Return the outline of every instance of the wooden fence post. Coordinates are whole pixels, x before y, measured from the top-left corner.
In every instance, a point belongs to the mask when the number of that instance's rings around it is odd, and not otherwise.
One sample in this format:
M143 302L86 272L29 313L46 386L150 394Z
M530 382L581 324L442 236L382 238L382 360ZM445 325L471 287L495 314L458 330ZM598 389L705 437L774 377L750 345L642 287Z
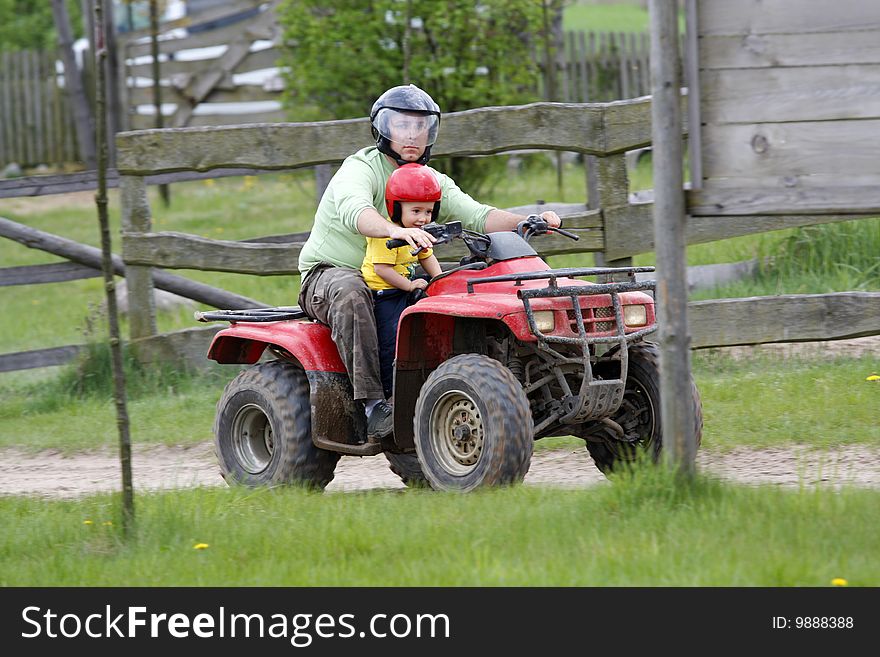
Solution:
M629 182L626 164L626 158L624 152L604 157L587 156L586 161L587 168L588 208L603 210L603 225L605 235L619 229L613 224L623 215L605 212L610 208L627 205L629 197ZM596 266L623 267L632 266L632 258L607 259L604 252L597 252L594 254ZM610 275L607 280L624 280L626 275Z
M655 247L659 272L657 290L657 311L659 328L661 413L666 459L683 475L690 476L695 472L696 438L694 399L691 388L690 339L687 315L686 252L686 216L682 162L681 63L679 58L678 17L678 3L674 0L650 0L652 103L651 110L654 185L655 189L654 220Z
M131 265L126 265L125 274L128 299L129 324L130 340L157 335L155 297L151 267ZM140 176L120 176L120 194L122 226L124 232L147 233L151 231L151 213L145 180Z

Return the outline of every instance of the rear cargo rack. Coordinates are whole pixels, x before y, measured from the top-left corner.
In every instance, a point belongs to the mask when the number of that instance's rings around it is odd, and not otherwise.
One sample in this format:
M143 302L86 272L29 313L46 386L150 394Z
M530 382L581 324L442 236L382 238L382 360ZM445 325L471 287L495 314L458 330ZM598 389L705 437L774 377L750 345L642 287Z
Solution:
M222 310L203 312L195 311L194 316L197 321L204 322L218 321L241 322L269 322L304 319L309 317L299 306L285 306L279 307L239 310Z

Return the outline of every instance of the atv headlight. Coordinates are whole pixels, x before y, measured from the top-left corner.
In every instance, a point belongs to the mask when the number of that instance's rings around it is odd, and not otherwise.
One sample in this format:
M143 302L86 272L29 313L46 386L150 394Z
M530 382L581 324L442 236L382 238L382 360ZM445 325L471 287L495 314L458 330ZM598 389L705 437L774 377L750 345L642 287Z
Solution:
M534 318L535 324L538 330L543 333L552 333L555 327L554 311L539 311L534 313Z
M645 305L625 305L623 308L623 314L624 324L627 326L644 326L647 322L647 313Z

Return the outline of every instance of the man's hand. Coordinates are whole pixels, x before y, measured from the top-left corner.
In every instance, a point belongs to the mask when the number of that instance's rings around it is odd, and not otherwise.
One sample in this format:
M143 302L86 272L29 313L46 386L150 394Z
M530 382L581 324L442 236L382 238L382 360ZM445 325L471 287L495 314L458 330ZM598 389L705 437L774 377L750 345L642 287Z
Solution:
M424 290L428 287L428 283L426 280L419 278L410 281L410 291L419 289Z
M512 213L505 210L497 209L492 209L487 216L485 227L485 232L489 233L502 231L515 230L518 223L526 219L526 216ZM545 211L540 215L548 224L551 228L559 228L561 225L561 220L555 211Z
M547 222L550 227L555 228L560 228L562 221L555 211L544 211L540 216Z
M416 249L424 248L425 249L431 248L434 242L436 242L436 238L424 230L417 228L406 228L392 224L388 237L391 239L398 239L406 241L412 247Z

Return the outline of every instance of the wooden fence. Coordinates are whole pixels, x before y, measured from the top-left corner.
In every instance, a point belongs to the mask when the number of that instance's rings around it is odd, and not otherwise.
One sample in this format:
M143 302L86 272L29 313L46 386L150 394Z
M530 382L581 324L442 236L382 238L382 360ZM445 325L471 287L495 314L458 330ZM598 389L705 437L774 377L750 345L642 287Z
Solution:
M555 100L566 102L605 102L622 99L630 99L650 94L649 33L632 33L565 31L556 61ZM541 97L550 97L546 70L542 78Z
M171 232L154 232L144 177L179 171L220 171L226 167L260 170L283 170L339 161L364 144L367 119L304 124L279 124L123 133L117 137L123 212L123 249L131 307L139 309L139 317L132 316L131 333L144 359L197 357L203 361L206 342L218 326L175 334L173 349L156 332L150 269L158 267L296 276L301 243L236 243ZM625 153L650 145L650 99L601 104L534 103L526 106L483 108L444 115L443 131L433 150L437 156L485 155L525 149L565 150L586 154L590 170L589 203L556 205L568 229L582 237L578 243L556 236L542 240L541 255L601 252L608 263L653 250L653 204L649 201L631 202ZM706 301L692 304L692 344L696 348L770 342L841 339L880 333L875 315L880 293L850 293ZM854 215L738 217L736 221L710 216L694 217L688 224L687 243L699 243L768 230L851 219Z
M0 53L0 170L8 163L16 163L23 167L41 164L58 166L79 160L72 113L63 85L63 76L56 74L56 62L60 59L55 51L19 51Z
M266 238L261 241L231 242L178 233L153 231L147 184L248 172L256 174L338 162L365 143L367 119L301 124L294 123L137 131L118 134L118 173L111 178L120 188L123 225L122 256L114 261L115 272L126 275L129 297L131 338L140 358L204 364L207 343L219 324L157 336L153 288L167 289L218 307L254 307L262 304L195 283L157 268L227 271L257 275L298 275L297 264L305 236L301 234ZM442 136L435 146L437 156L485 155L525 149L565 150L585 154L589 169L589 199L579 204L548 204L563 215L566 227L582 237L578 242L551 236L541 240L542 255L600 252L609 264L653 249L653 205L648 194L629 195L625 153L650 145L650 99L602 104L537 103L523 106L484 108L444 115ZM876 310L880 305L880 293L851 292L832 294L701 301L688 306L693 348L776 342L844 339L880 333ZM687 241L692 244L789 227L853 219L851 213L831 216L792 215L725 217L693 216L688 220ZM99 257L34 230L0 219L0 235L96 269ZM0 270L0 283L17 284L58 281L88 275L83 267L66 266L49 272L49 266ZM0 356L0 371L59 364L76 354L77 345ZM46 189L63 189L61 183ZM534 208L513 209L526 213Z

